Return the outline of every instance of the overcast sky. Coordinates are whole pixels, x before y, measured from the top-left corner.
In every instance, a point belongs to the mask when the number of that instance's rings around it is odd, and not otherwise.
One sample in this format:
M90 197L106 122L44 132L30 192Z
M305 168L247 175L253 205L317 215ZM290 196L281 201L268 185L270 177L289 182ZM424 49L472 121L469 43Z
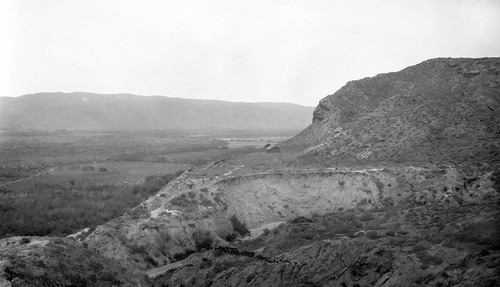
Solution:
M440 57L500 57L500 0L423 0L365 1L303 0L194 1L88 0L2 0L0 6L0 96L17 96L29 93L58 91L65 92L81 91L101 93L129 93L148 95L254 102L260 101L287 102L316 106L319 100L343 86L347 81L398 70L431 58Z

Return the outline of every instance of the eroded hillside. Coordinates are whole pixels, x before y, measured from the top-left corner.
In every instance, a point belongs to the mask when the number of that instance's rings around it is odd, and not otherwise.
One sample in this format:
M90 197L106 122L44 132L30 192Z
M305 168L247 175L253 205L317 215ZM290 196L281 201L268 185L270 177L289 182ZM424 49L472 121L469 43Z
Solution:
M498 155L500 116L499 59L436 59L396 72L351 82L333 95L323 99L315 112L313 125L280 147L282 153L267 153L262 149L251 150L239 155L234 154L203 167L190 169L134 209L92 230L79 234L71 245L75 253L87 249L132 274L132 278L123 278L124 284L132 281L149 286L497 286L500 282L500 247L498 239L500 235L500 179ZM46 276L26 271L42 264L27 257L1 256L1 266L17 266L15 275L10 267L1 274L6 285L21 279L25 282ZM52 254L48 244L36 248L42 254ZM105 275L92 280L109 286ZM21 250L22 239L18 237L15 246ZM56 277L48 277L51 284Z
M335 93L321 100L314 112L313 123L301 133L292 139L289 143L307 143L315 146L304 154L304 160L313 156L312 161L332 162L347 161L362 163L371 162L449 163L468 164L497 163L499 158L500 138L500 58L466 59L440 58L426 61L398 72L380 74L374 77L351 81Z
M409 204L435 204L446 207L480 203L496 196L492 172L473 179L464 179L463 174L453 168L429 169L412 167L393 169L369 169L365 170L337 169L289 171L285 173L272 172L231 176L222 175L212 178L203 177L205 170L213 167L188 172L168 185L152 198L142 204L131 213L98 228L84 241L108 256L118 259L125 259L136 264L140 268L150 268L174 262L200 249L199 235L203 233L217 244L226 245L237 237L245 235L234 222L234 218L248 229L253 230L253 238L266 228L301 217L309 217L313 215L321 215L344 210L368 210ZM229 171L233 167L219 165L220 171Z

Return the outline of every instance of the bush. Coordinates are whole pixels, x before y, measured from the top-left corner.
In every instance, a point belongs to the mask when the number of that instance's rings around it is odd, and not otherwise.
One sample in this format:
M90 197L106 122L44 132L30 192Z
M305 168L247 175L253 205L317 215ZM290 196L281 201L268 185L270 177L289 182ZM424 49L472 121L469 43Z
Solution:
M191 202L186 194L182 194L170 200L170 203L179 207L185 207L189 205L190 205Z
M294 224L301 223L312 223L313 221L312 219L302 216L300 216L295 218L290 222Z
M494 223L488 222L483 221L483 222L470 223L462 228L459 232L454 234L454 239L460 242L464 242L475 243L480 244L495 243L496 239L495 239L497 231Z
M224 237L224 241L225 240L229 242L233 242L235 239L236 241L237 235L238 234L232 233L227 235Z
M196 249L199 251L211 249L212 246L214 242L213 236L207 231L197 230L193 233L193 237L195 244Z
M420 251L429 249L431 246L431 244L430 243L426 241L423 241L418 243L412 248L414 252L418 252Z
M209 207L214 205L209 199L202 194L200 194L200 203L201 205Z
M147 176L142 184L135 185L133 189L134 194L140 194L144 196L149 196L155 194L171 181L176 178L176 176L171 174L166 174L164 175L153 175Z
M233 229L238 233L243 236L249 234L250 232L246 226L246 225L241 222L236 216L237 215L233 215L230 219Z
M132 254L139 254L143 255L147 254L147 250L145 246L141 245L140 245L135 244L130 246L130 250Z
M20 242L22 245L30 243L30 239L28 238L22 238Z
M364 212L360 217L359 219L364 222L374 220L375 218L375 216L370 212Z
M416 254L423 264L424 265L431 265L429 264L435 265L439 265L443 263L443 258L436 256L427 254L427 252L423 250L422 251L418 251Z
M177 253L173 255L173 259L176 261L179 261L184 259L188 257L192 254L196 252L195 251L190 249L186 249L185 252L181 253Z
M382 237L377 231L371 230L367 232L366 233L366 237L373 240Z

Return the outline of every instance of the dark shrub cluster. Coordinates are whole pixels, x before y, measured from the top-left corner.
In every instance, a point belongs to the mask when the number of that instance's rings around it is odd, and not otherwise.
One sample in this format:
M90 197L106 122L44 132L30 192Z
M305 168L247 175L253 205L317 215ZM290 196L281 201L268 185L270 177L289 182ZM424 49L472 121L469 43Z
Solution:
M212 246L214 242L214 238L213 237L208 231L197 230L193 233L193 237L195 244L195 246L198 251L209 250Z
M198 203L195 199L191 199L188 195L184 193L170 200L170 203L176 206L181 207L187 207Z
M135 194L139 194L143 196L149 196L155 194L171 181L177 177L175 174L168 174L164 175L155 175L147 176L145 179L144 183L137 185L133 187L133 193Z
M250 232L246 226L246 225L241 222L236 216L237 215L233 215L230 219L233 229L238 233L243 236L249 234Z
M359 219L364 222L374 220L375 218L375 216L370 212L364 212L360 217Z

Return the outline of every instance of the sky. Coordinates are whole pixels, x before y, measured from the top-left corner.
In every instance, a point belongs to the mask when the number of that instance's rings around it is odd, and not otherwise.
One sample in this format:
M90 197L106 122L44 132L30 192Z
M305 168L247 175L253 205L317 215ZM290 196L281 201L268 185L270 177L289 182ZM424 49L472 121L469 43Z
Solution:
M177 1L105 0L0 0L0 95L13 97L38 92L71 92L120 93L249 102L288 102L315 107L321 99L341 88L348 81L399 70L431 58L442 57L500 57L500 0L380 0L376 1L292 0L181 0Z

